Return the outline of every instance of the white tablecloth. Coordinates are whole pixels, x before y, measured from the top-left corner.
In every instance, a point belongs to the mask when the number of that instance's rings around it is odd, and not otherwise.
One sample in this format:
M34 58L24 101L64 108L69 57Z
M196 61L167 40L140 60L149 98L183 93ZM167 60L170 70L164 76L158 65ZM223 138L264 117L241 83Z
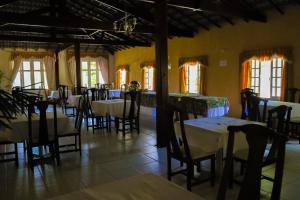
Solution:
M213 118L202 118L186 120L185 123L185 130L188 142L190 145L194 145L201 148L203 151L210 152L218 151L220 149L226 149L228 140L228 135L227 126L234 125L238 126L248 124L255 124L266 125L263 123L255 122L236 118L224 117L215 117ZM246 142L244 134L237 134L235 138L235 150L248 148L247 142ZM177 123L175 129L178 134L179 123Z
M50 96L48 96L48 98L53 99L59 99L59 91L57 90L52 90L50 94ZM68 97L71 96L72 96L72 91L70 90L68 90Z
M68 102L70 106L76 106L77 107L79 103L79 100L82 95L70 95L67 100L67 102Z
M92 101L91 106L92 104L92 109L95 114L102 116L110 115L111 116L121 116L123 115L124 103L124 99L111 99L113 100L108 100ZM127 113L129 110L131 101L127 100L126 107Z
M300 117L300 104L298 103L287 102L279 101L275 101L269 100L267 103L267 110L269 110L273 108L281 105L285 105L291 107L292 107L291 116L291 118ZM260 107L262 108L263 104L261 103Z
M6 138L10 141L15 142L20 142L25 140L28 139L28 120L27 116L23 115L20 115L16 117L18 118L11 121L11 125L12 129L6 129L0 130L0 134L4 134ZM74 124L62 113L61 112L57 112L57 122L58 134L66 132L70 130L74 127ZM47 114L48 126L48 133L49 135L54 134L53 127L54 129L53 121L54 117L52 112L48 112ZM38 117L35 113L32 118L33 128L32 126L33 133L33 137L37 136L39 132L38 128L39 126L38 121Z
M121 90L115 89L110 89L109 92L109 97L112 98L120 98L121 94Z
M95 186L68 194L53 198L51 200L77 200L81 199L90 200L204 200L201 197L191 192L186 191L181 187L173 183L168 181L164 178L156 175L150 174L145 174L124 179L113 182L107 184L99 185Z

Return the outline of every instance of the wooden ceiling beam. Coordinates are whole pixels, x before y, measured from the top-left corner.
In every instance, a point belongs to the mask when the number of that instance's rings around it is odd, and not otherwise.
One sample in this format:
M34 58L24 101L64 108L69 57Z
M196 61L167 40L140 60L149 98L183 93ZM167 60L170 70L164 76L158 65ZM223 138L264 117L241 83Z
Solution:
M1 0L0 3L0 8L15 2L18 0Z
M199 1L201 0L169 0L168 3L168 7L173 7L191 10L197 12L206 12L219 15L240 17L242 18L246 18L250 20L261 22L265 22L267 21L267 17L263 14L257 11L254 11L246 9L241 9L243 8L236 9L230 6L226 6L218 1L206 0ZM138 1L154 4L154 0L140 0ZM233 1L236 3L236 0Z
M0 34L0 41L11 41L30 42L36 42L55 43L76 43L76 42L84 44L90 44L109 45L119 45L138 46L146 46L149 45L141 42L136 42L116 41L105 40L93 39L84 39L66 38L62 38L44 37L28 36L24 36L8 35Z
M126 6L121 4L120 2L113 0L94 0L99 3L103 3L117 9L118 10L125 13L128 13L136 17L140 18L153 24L155 19L154 20L153 14L144 8L138 5L130 6L126 5ZM169 33L178 33L180 34L174 36L179 36L192 37L194 36L193 32L191 32L184 30L179 29L176 27L168 23Z
M0 12L0 22L7 24L7 23L23 25L32 26L45 27L49 27L54 28L52 27L63 28L69 28L80 29L78 28L93 30L114 31L113 27L113 23L109 22L100 22L95 20L89 19L84 19L78 18L75 20L70 20L70 18L61 17L57 18L46 16L41 16L37 17L33 16L27 16L23 14L13 14L2 12ZM138 24L133 32L144 34L154 34L154 26L147 25L140 25ZM185 36L189 37L193 35L189 31L179 30L171 30L168 35L177 36Z
M283 15L284 14L285 14L283 10L272 0L268 0L268 1L279 13Z

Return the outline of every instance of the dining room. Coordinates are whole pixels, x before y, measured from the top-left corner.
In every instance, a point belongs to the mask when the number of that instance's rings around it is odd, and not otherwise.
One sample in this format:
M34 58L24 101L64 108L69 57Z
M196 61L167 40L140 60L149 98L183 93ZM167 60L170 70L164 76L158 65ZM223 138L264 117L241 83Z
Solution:
M197 199L201 200L252 199L290 200L299 198L300 161L300 3L296 0L240 1L148 0L2 0L0 4L0 199L47 199L52 200L95 199L156 199Z

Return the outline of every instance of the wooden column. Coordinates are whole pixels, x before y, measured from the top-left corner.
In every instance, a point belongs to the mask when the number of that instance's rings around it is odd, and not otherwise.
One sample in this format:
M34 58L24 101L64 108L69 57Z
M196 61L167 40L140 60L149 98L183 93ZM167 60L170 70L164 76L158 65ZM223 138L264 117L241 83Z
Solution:
M77 94L81 94L81 72L80 65L81 67L80 60L80 42L79 44L78 42L74 44L74 52L75 56L76 70L76 80Z
M156 120L157 142L157 147L165 147L167 143L166 124L166 108L168 100L168 43L167 39L168 35L167 10L167 5L166 0L155 0L155 6L156 26L155 43L156 65L156 100L157 104L156 111Z
M58 51L56 51L55 54L56 58L55 65L55 78L56 88L58 88L60 83L59 78L59 62Z

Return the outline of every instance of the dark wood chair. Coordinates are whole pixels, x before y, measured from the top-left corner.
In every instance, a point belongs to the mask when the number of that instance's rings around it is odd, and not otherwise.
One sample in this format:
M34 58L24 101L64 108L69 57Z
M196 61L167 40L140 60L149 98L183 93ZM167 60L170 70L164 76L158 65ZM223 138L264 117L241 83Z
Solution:
M278 133L273 130L263 126L255 124L249 124L251 125L235 126L228 126L229 135L227 148L226 155L226 160L224 169L217 197L217 200L224 200L226 196L226 191L231 179L233 160L234 138L235 134L245 134L249 147L249 153L247 157L247 166L245 174L238 197L238 200L256 200L260 199L261 182L262 168L265 161L264 155L267 148L268 141L271 138L277 146L277 150L276 154L277 158L275 161L275 174L274 181L271 198L273 200L279 200L280 196L282 181L284 165L285 151L285 145L287 138L285 135Z
M244 118L253 121L264 122L266 121L267 105L268 100L266 99L261 98L256 96L249 96L246 101L247 107L247 116L248 117ZM263 108L261 113L260 105L262 101L263 103Z
M89 88L85 87L81 86L82 87L79 87L80 94L78 91L78 87L74 87L73 92L74 95L80 95L84 93L85 93L85 91Z
M34 164L38 162L42 162L49 159L56 160L57 165L61 164L60 163L60 159L58 142L57 127L57 116L56 105L55 103L51 103L47 101L42 101L34 103L39 112L38 117L38 127L35 126L33 120L33 114L29 109L28 116L28 124L29 138L27 142L27 153L29 165L32 170L34 169ZM38 147L42 149L42 147L49 147L50 157L45 157L42 155L33 155L33 147ZM53 124L48 124L47 115L46 111L49 105L53 105L53 120ZM53 133L48 133L49 127L53 125ZM38 128L38 135L33 133L36 132L35 128Z
M69 95L68 92L69 94L68 90L69 92L68 86L62 85L60 85L58 89L59 94L59 98L60 104L65 115L67 116L74 117L75 115L76 106L74 105L70 105L68 102ZM72 113L70 114L69 115L68 110L72 109Z
M286 90L285 101L289 102L300 103L300 89L296 88L287 88Z
M128 91L124 93L124 101L123 112L121 116L115 116L115 121L116 131L117 135L119 131L122 131L123 135L124 137L127 129L131 131L132 133L133 129L136 129L138 134L140 133L140 128L139 123L141 96L141 91L137 91L133 90L132 91ZM128 102L130 102L130 106L128 108ZM128 129L125 127L129 125L129 129ZM122 128L120 127L120 123L122 124Z
M288 137L289 129L289 122L292 108L284 105L282 105L269 110L268 115L267 127L277 132L278 133L285 135ZM277 158L276 151L277 153L278 149L277 141L270 138L268 141L268 147L265 152L264 157L262 164L262 167L265 167L275 163ZM233 158L234 161L241 163L240 174L243 175L244 173L245 168L247 168L247 157L249 153L249 149L245 149L247 150L240 150L234 153ZM262 174L262 178L270 181L274 181L274 179L270 177L263 175ZM233 175L233 165L232 167L232 177ZM240 182L236 181L234 182L238 183ZM233 181L233 178L230 180Z
M241 119L246 119L248 116L247 105L247 101L249 98L249 97L253 96L257 96L256 93L254 93L253 89L247 88L246 88L242 90L240 94L241 96L241 100L242 110Z
M84 97L82 96L79 101L79 103L76 114L75 123L75 127L72 129L66 132L60 133L58 136L58 140L61 138L67 138L65 137L71 138L69 137L74 137L74 143L70 143L61 145L59 145L59 153L63 153L74 152L79 151L81 157L81 130L83 118L83 99ZM70 147L73 147L71 150Z
M187 113L192 114L193 118L196 118L194 119L198 118L195 105L195 99L191 97L183 96L185 97L181 97L182 106L183 106Z
M184 126L184 120L188 119L187 113L183 111L182 104L181 106L169 104L167 108L167 120L166 129L168 136L167 152L168 174L168 180L171 180L171 177L178 174L185 174L187 177L187 189L190 190L192 186L210 180L212 187L215 182L215 164L216 152L205 152L198 147L189 145L186 136ZM210 160L211 169L210 170L210 177L207 179L196 179L194 175L194 166L198 167L200 162L206 160ZM172 171L172 158L181 162L181 167L184 162L186 165L186 169L176 170L178 171ZM177 136L174 129L174 114L179 112L180 135L178 132Z
M15 143L9 140L10 139L6 137L3 132L1 132L0 137L0 146L5 146L12 145L14 146L14 150L7 151L3 152L0 152L0 163L5 162L7 162L14 161L16 166L18 166L18 148L17 143Z
M300 117L293 117L295 118L291 118L290 123L290 137L299 140L299 145L300 143ZM300 89L296 88L288 88L286 91L286 101L296 103L300 103Z

